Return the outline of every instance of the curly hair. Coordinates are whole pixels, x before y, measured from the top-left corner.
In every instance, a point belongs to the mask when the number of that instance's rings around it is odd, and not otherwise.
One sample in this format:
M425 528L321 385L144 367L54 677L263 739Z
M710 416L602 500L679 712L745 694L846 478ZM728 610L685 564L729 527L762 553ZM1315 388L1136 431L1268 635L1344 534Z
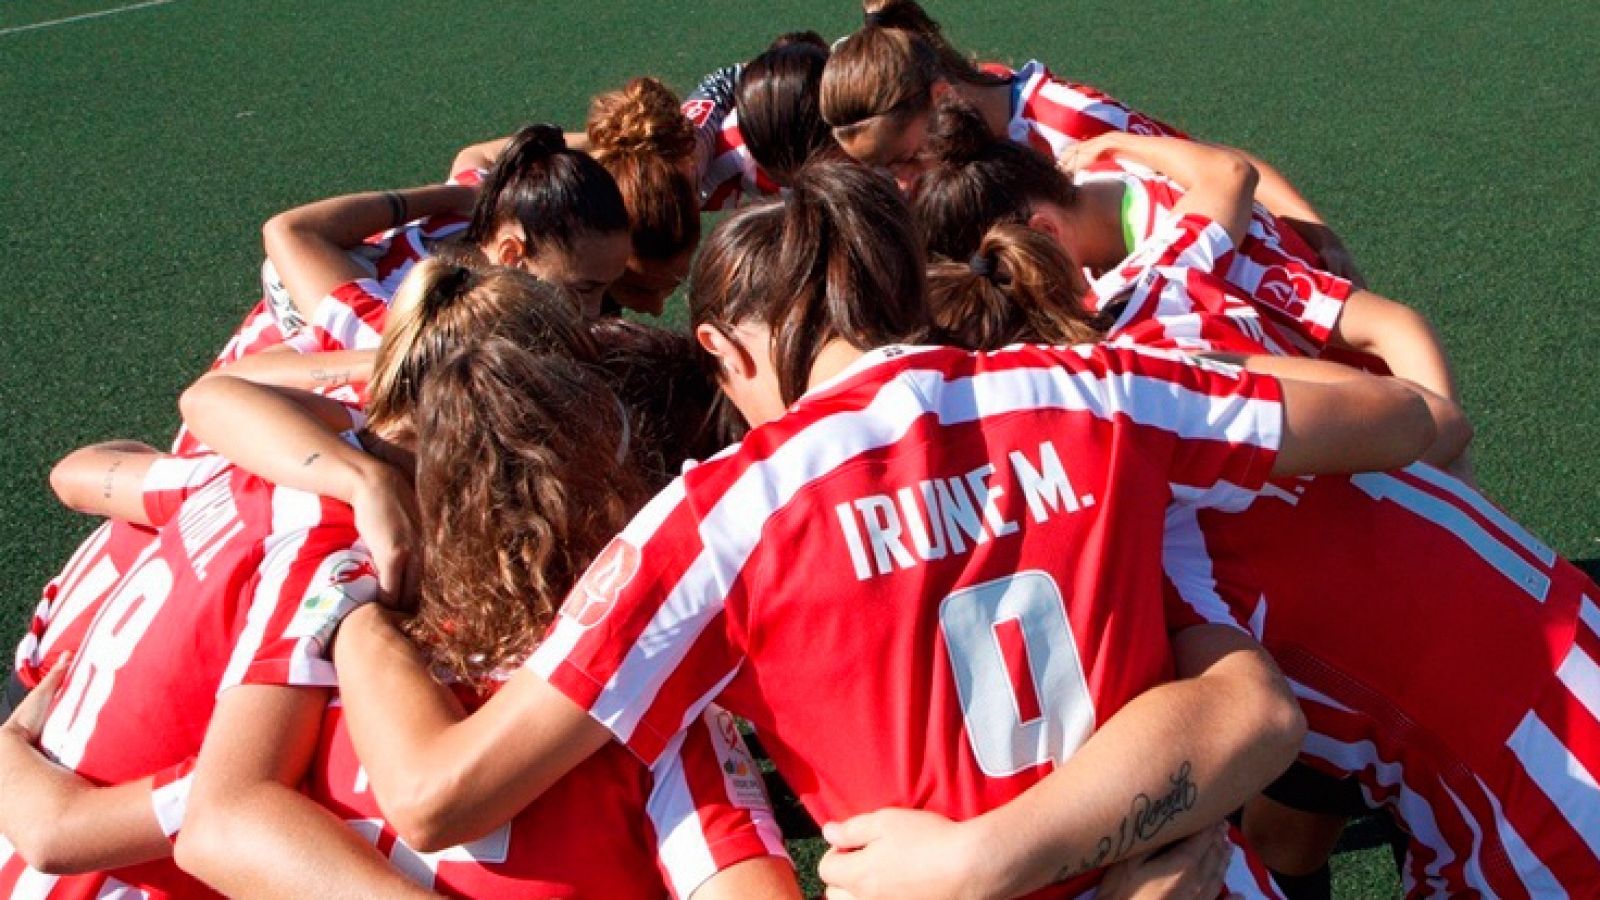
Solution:
M674 259L694 248L700 238L699 203L696 187L686 169L692 163L696 145L694 128L681 111L679 97L655 78L641 77L629 81L623 88L594 97L586 126L592 156L614 178L627 208L634 253L641 259L660 261Z

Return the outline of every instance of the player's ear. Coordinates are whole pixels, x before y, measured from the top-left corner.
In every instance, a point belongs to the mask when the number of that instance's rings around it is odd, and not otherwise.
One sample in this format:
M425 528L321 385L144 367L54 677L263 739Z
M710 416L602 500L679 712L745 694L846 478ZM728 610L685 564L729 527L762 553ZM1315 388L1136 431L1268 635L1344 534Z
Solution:
M525 234L520 223L508 223L498 228L492 239L490 258L494 264L511 267L518 267L526 256L526 241Z
M1026 222L1028 228L1046 235L1059 245L1063 243L1064 236L1058 222L1053 218L1039 211L1033 211Z
M702 349L718 359L724 378L753 378L756 373L756 362L743 345L713 325L701 324L696 327L695 336Z

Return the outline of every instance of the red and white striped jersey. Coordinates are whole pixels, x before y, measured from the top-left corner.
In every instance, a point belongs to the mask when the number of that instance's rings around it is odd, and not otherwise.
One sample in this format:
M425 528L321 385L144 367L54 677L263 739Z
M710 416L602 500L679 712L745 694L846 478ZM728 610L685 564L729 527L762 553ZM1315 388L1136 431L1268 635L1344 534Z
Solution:
M425 888L454 897L539 897L686 898L715 873L751 858L786 855L759 773L730 714L712 708L669 746L651 769L613 742L574 769L507 824L479 840L436 853L419 853L403 843L383 818L352 745L339 705L330 704L307 786L308 794L349 822L399 869ZM478 701L460 691L469 708Z
M1210 567L1166 566L1176 588L1197 602L1220 599L1234 607L1277 660L1300 698L1310 726L1303 759L1333 774L1359 776L1371 801L1390 805L1413 838L1407 883L1417 895L1549 896L1552 883L1575 895L1590 892L1600 873L1600 592L1593 582L1469 486L1424 464L1392 472L1275 481L1244 512L1189 511L1168 521L1174 543L1204 542Z
M739 129L737 111L729 110L714 133L704 165L699 172L699 180L702 211L707 212L736 208L748 199L780 195L781 187L754 160Z
M142 485L143 501L152 528L108 519L78 547L62 571L47 584L16 652L15 664L19 679L30 688L45 676L64 652L76 652L102 603L144 550L156 539L158 528L169 520L189 495L220 474L229 464L218 456L161 459L153 463Z
M597 718L645 761L653 761L711 699L752 720L779 769L820 822L889 806L916 806L963 820L1005 803L1041 779L1132 697L1172 676L1169 629L1200 619L1229 620L1225 607L1165 608L1159 563L1163 510L1175 498L1198 506L1234 504L1262 485L1276 455L1282 421L1276 382L1154 351L1019 346L983 355L946 348L883 347L723 454L688 471L652 502L596 560L527 664Z
M1288 229L1258 203L1246 235L1236 247L1216 247L1217 256L1206 269L1226 279L1260 311L1272 344L1293 355L1318 355L1327 345L1353 287L1349 281L1318 268L1315 259L1290 250L1282 235ZM1127 163L1114 163L1079 172L1078 183L1114 181L1125 189L1124 234L1136 262L1143 247L1172 240L1171 230L1177 218L1172 211L1185 194L1182 187L1160 175ZM1091 299L1116 291L1113 285L1129 278L1129 264L1125 263L1097 278Z
M1028 146L1057 159L1077 143L1110 131L1118 131L1132 134L1187 137L1183 133L1161 121L1132 109L1093 87L1059 79L1038 61L1030 61L1015 71L999 64L985 64L982 68L990 73L1008 76L1012 79L1011 115L1006 133L1012 141Z
M193 492L113 587L95 615L41 735L41 747L48 755L97 784L119 784L182 764L198 752L218 694L239 683L328 687L334 683L332 667L321 658L321 633L331 609L354 594L376 593L376 571L358 543L351 511L340 503L278 487L231 469ZM181 891L196 887L169 860L114 872L115 877L138 886Z

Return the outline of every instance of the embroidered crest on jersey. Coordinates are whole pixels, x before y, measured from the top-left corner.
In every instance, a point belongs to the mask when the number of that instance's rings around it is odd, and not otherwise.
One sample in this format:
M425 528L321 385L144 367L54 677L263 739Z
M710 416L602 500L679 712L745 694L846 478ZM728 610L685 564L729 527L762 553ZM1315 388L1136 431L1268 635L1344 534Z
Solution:
M582 627L590 627L604 619L614 605L621 592L639 570L640 556L638 548L620 537L612 540L596 559L562 607L562 613Z
M768 805L763 779L757 766L740 736L736 719L731 713L717 708L712 717L713 742L730 800L737 806L747 809L766 809Z

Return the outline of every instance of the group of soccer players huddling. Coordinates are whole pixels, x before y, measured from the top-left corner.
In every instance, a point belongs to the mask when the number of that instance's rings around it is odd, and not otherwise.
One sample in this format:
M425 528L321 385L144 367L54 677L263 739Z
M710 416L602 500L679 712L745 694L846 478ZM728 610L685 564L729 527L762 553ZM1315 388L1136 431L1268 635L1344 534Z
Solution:
M786 33L752 61L713 72L685 101L650 77L595 97L583 134L541 124L462 150L444 184L321 199L265 223L264 294L210 369L185 391L172 452L120 440L75 450L51 474L63 504L104 519L46 588L17 654L0 741L0 886L12 897L262 896L797 897L800 890L749 734L831 845L817 869L830 898L1329 896L1327 859L1349 818L1384 808L1405 835L1400 873L1409 896L1596 896L1600 886L1600 588L1476 491L1466 454L1472 438L1440 340L1423 316L1366 288L1343 244L1280 172L1247 153L1197 140L1042 66L975 65L912 0L867 0L863 27L831 45L812 32ZM645 325L622 309L653 316L686 278L690 331ZM730 211L702 237L702 212Z

